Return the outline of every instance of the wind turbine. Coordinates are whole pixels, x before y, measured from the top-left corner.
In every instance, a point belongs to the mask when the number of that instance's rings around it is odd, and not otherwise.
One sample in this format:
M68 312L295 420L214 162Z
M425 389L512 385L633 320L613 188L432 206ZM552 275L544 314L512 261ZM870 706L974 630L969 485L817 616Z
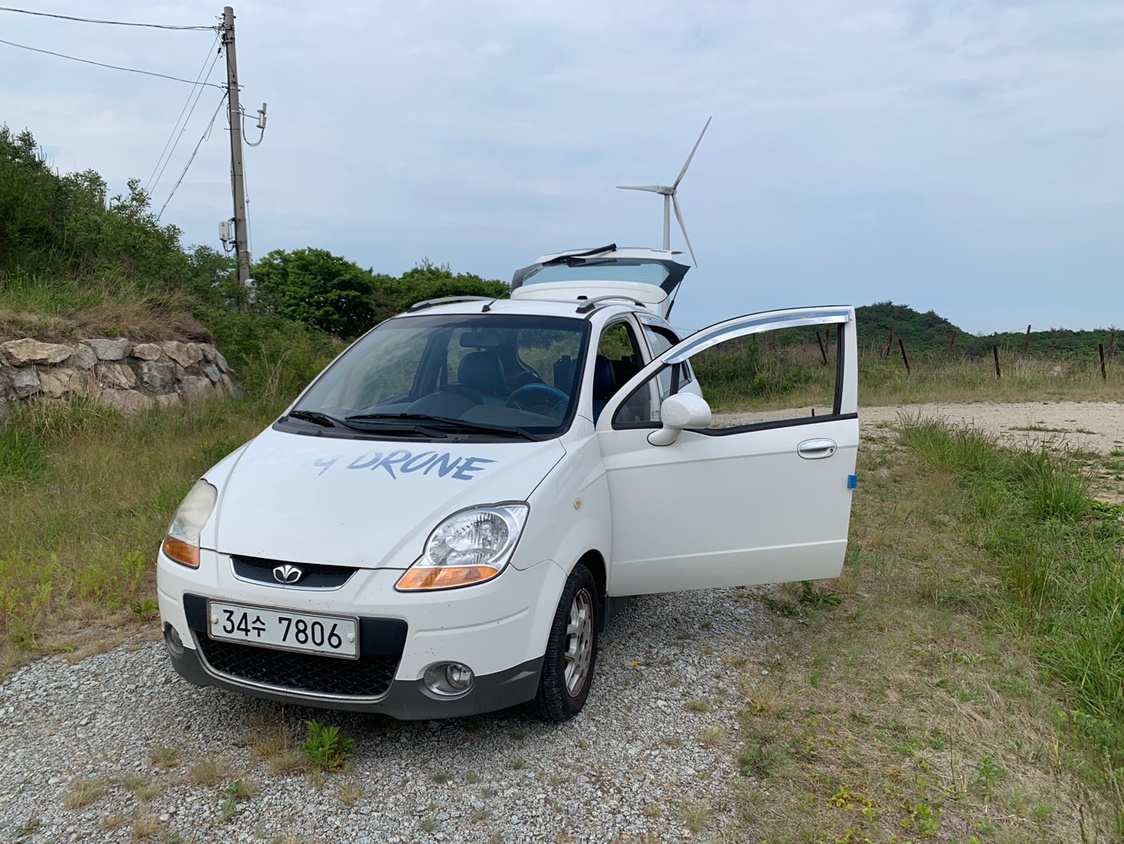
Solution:
M698 266L686 230L679 204L676 195L677 187L684 177L696 151L711 121L712 117L707 120L700 135L674 183L670 186L655 185L643 186L616 186L620 189L644 191L656 193L662 195L664 199L663 238L663 249L670 251L670 208L674 206L675 214L687 245L693 263Z

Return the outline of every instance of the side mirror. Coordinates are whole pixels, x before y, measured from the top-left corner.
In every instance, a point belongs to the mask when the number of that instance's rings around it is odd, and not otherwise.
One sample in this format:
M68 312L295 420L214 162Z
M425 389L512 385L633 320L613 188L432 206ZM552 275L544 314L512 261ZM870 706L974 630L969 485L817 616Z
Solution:
M662 427L648 436L649 443L656 446L666 446L675 442L683 429L689 427L706 427L711 423L712 415L710 407L701 396L691 393L680 393L668 397L662 403L660 409Z

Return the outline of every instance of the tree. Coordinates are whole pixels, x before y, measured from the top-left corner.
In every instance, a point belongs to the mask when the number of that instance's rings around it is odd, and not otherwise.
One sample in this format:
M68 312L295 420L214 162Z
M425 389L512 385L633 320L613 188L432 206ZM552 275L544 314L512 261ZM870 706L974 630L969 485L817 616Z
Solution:
M356 337L377 322L379 316L372 273L345 259L325 250L308 247L290 252L275 250L266 255L254 268L260 308L347 339Z
M437 266L425 258L398 279L387 276L378 276L376 280L377 289L384 293L394 304L396 311L404 310L415 302L446 296L463 295L473 295L503 298L509 294L508 284L497 280L486 280L474 274L466 273L453 274L448 265Z

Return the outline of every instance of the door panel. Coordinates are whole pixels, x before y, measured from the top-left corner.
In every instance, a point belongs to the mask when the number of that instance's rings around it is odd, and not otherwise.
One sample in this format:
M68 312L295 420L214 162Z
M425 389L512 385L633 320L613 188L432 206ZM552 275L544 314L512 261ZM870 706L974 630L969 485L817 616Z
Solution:
M858 436L855 325L851 308L816 308L750 315L703 330L667 351L629 382L606 407L596 428L608 479L613 525L609 594L623 595L838 576L845 552ZM652 446L647 437L658 424L623 423L615 412L633 390L666 373L668 365L689 361L695 378L681 388L724 396L740 390L738 403L748 406L733 426L683 431L670 446ZM834 345L826 344L825 330L836 332Z

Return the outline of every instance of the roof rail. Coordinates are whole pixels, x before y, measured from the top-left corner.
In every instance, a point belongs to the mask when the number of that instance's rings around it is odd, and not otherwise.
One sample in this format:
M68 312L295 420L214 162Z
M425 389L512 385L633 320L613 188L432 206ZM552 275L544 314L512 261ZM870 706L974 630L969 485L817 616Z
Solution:
M583 302L577 309L577 313L585 314L591 312L600 304L608 300L626 301L646 309L650 306L632 297L621 294L606 294L589 299Z
M441 297L422 301L415 303L407 308L405 312L410 313L444 303L470 301L482 301L490 303L497 301L495 297L468 295L453 296Z

